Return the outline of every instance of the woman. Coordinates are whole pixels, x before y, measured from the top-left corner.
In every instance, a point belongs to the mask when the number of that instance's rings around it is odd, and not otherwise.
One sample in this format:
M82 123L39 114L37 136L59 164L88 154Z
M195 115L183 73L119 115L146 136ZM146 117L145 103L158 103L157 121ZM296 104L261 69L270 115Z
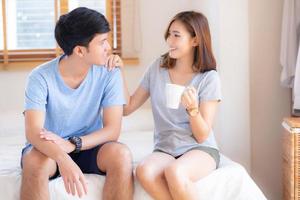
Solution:
M218 149L212 129L213 122L219 101L221 100L220 83L219 77L216 71L216 63L212 52L209 28L207 19L203 14L192 11L178 13L171 21L165 34L165 38L169 48L169 52L158 58L149 68L145 74L137 90L130 97L124 78L125 92L127 99L127 105L124 106L124 115L128 115L138 109L150 96L155 126L154 135L154 151L137 166L136 173L137 179L148 193L155 199L189 199L198 199L195 183L196 181L209 174L218 167L220 157ZM181 99L181 106L177 109L166 108L165 83L171 83L184 86L187 88L183 93ZM121 60L117 55L109 59L108 66L118 65L122 71L123 64Z

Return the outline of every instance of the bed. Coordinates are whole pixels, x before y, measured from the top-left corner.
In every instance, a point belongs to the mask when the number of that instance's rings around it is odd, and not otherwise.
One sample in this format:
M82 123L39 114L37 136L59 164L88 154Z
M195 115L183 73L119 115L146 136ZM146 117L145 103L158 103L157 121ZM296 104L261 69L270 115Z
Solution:
M24 126L23 117L18 110L0 114L0 200L18 200L21 180L21 171L19 163L20 159L20 153L25 140L24 133ZM201 200L262 200L266 199L264 195L249 175L243 166L231 160L224 155L221 155L220 167L211 174L197 182L197 186ZM128 145L132 152L135 165L146 155L152 151L153 125L151 113L150 109L143 109L128 117L124 118L120 141ZM88 185L88 194L81 199L86 200L95 200L100 198L104 181L104 176L86 174ZM52 200L62 200L66 199L70 200L79 198L67 194L64 189L62 178L58 178L49 182L49 187L50 195ZM143 190L137 181L135 181L135 187L134 200L151 200L150 196ZM141 123L136 124L137 120Z

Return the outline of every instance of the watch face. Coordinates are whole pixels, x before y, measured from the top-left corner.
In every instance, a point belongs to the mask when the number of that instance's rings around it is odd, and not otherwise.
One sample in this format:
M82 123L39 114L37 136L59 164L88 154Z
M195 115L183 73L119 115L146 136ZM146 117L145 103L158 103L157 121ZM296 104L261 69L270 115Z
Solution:
M198 113L198 109L192 109L190 112L191 117L192 116L196 116Z
M76 143L80 142L80 138L75 136L72 138Z

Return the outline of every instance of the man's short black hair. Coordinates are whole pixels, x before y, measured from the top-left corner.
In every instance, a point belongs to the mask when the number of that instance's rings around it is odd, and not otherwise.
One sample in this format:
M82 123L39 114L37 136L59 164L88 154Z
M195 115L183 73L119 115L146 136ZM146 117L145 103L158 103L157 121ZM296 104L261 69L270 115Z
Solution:
M68 13L61 16L56 24L55 29L55 37L58 44L62 49L66 55L71 55L75 46L79 45L83 46L88 47L89 42L94 38L96 34L106 33L110 31L109 24L105 17L100 13L94 10L84 7L80 7L75 9Z

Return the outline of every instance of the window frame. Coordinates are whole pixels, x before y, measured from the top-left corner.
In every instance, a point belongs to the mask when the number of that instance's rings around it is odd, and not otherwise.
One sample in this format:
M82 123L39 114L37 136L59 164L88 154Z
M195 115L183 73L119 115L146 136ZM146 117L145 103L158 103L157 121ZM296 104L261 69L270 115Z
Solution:
M56 43L56 48L52 49L40 49L12 50L8 50L7 45L7 31L6 23L7 19L6 14L6 0L1 0L2 4L2 14L3 34L3 50L0 50L0 63L3 62L5 67L10 63L16 62L37 61L47 61L52 59L62 54L62 51ZM106 17L109 22L111 26L111 30L109 36L109 41L112 46L112 52L121 55L121 4L120 0L106 0ZM55 8L54 13L55 21L57 21L59 17L59 13L63 14L68 12L68 0L54 0ZM137 60L129 59L129 62L135 64ZM116 42L117 45L114 49L114 38L118 38Z

